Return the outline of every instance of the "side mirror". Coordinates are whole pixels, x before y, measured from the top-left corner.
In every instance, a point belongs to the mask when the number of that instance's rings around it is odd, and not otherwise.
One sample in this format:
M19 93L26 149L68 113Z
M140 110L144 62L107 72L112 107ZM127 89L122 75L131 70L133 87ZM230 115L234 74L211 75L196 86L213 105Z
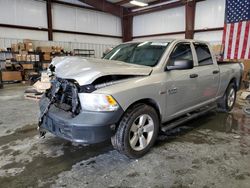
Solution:
M184 60L175 60L173 65L169 66L166 67L166 70L177 70L192 69L193 67L193 62L192 60L188 60L182 59Z

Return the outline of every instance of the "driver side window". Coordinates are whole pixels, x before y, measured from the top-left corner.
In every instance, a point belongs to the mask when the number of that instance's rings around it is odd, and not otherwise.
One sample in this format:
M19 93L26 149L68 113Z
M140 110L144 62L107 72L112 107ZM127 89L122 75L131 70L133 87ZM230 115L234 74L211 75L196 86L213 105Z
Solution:
M190 43L180 43L176 45L174 49L170 55L168 63L169 66L173 66L175 61L178 60L189 60L193 61L193 57L191 48Z

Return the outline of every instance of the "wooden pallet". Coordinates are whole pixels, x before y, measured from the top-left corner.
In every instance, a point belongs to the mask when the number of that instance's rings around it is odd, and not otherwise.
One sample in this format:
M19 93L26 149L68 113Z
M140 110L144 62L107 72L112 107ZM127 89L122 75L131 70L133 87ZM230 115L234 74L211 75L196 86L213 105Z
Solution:
M36 95L38 94L31 93L27 93L24 95L25 99L27 99L37 101L39 101L41 99L42 95L43 94Z

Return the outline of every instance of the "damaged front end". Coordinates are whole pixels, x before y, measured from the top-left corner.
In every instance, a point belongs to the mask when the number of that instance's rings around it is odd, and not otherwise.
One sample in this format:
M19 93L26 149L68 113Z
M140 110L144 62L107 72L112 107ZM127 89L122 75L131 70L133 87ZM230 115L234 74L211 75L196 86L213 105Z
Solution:
M97 140L103 140L105 138L110 136L110 125L112 125L118 121L123 112L122 108L120 108L118 102L110 95L92 93L96 90L113 85L128 81L128 80L139 76L131 75L109 75L100 77L90 84L80 86L77 81L70 79L64 79L56 77L51 81L51 88L46 91L44 98L41 102L40 106L41 108L41 115L39 119L38 129L40 133L40 137L44 137L47 130L61 137L79 142L89 143L81 138L88 136L81 136L88 133L86 132L78 132L79 129L91 132L94 136L86 140L91 140L91 142L95 142ZM95 129L90 124L98 124L101 130L105 130L106 134L97 133ZM107 124L107 127L103 127L102 123ZM109 120L106 122L99 123L104 120ZM85 128L90 126L91 128Z
M67 112L71 112L72 116L73 117L80 113L80 104L78 96L78 92L79 88L75 82L71 80L62 79L58 78L56 78L51 81L51 88L46 91L45 93L45 97L49 99L49 102L46 107L42 111L40 116L38 125L38 129L40 133L40 137L44 137L46 133L46 131L40 128L43 123L44 119L50 108L52 104L56 106L58 108L63 110Z

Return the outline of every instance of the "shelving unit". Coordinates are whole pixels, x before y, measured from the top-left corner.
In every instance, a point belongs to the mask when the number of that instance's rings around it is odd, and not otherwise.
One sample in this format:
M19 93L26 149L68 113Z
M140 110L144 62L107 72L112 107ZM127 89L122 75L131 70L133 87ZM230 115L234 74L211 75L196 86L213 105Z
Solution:
M81 49L74 49L74 51L73 51L75 56L90 57L95 57L95 50Z

